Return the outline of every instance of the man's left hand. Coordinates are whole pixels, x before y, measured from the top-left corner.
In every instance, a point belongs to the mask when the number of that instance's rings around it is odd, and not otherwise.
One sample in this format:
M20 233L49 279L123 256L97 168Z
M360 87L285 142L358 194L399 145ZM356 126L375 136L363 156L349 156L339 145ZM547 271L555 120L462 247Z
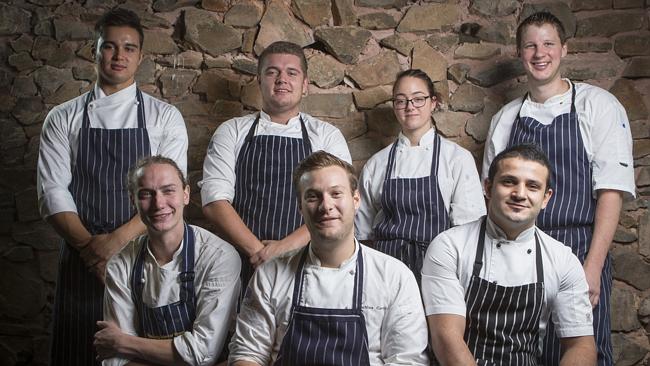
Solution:
M261 240L262 244L264 244L264 248L263 248L250 257L250 262L255 269L260 266L264 263L281 254L285 252L284 246L281 241L269 240Z
M81 258L92 273L94 273L103 283L104 274L104 270L109 259L121 249L124 243L115 235L111 234L100 234L94 236L84 248L80 252Z
M589 299L592 307L596 307L599 301L601 280L601 275L602 269L595 266L591 266L587 261L583 266L589 289Z
M125 334L121 330L114 322L98 321L97 324L100 330L95 333L93 344L96 350L97 358L99 361L114 357L118 355L120 347L120 342Z

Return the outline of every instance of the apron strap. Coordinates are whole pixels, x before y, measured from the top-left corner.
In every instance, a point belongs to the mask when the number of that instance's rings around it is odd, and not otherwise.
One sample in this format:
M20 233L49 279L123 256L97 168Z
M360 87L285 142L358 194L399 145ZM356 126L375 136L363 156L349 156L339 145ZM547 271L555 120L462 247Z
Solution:
M86 129L90 128L90 122L88 114L88 106L90 102L94 99L94 91L92 90L87 93L86 100L85 99L84 107L82 127Z
M194 304L195 297L194 296L194 280L195 274L194 269L195 259L195 237L194 232L187 223L184 223L184 233L183 259L183 265L181 273L179 273L180 289L179 299L189 304Z
M544 281L544 274L542 258L541 252L541 248L539 236L537 232L537 229L535 229L536 254L536 260L537 282L539 283L543 283Z
M358 250L356 267L355 280L353 296L353 309L361 311L363 289L364 277L364 266L362 248L361 244L359 242L359 250Z
M440 136L439 135L436 130L434 137L432 159L430 176L437 179L439 164L441 144Z
M299 114L300 118L301 128L302 137L303 141L303 148L306 156L310 155L312 151L312 147L311 144L303 118L301 114Z
M388 158L387 168L386 173L383 181L387 181L391 178L395 163L396 147L397 149L398 140L396 140L393 144L390 150Z
M477 248L475 256L475 260L474 262L472 275L478 277L479 277L483 264L482 258L483 258L484 245L486 226L487 216L484 216L480 227L480 231L479 235Z

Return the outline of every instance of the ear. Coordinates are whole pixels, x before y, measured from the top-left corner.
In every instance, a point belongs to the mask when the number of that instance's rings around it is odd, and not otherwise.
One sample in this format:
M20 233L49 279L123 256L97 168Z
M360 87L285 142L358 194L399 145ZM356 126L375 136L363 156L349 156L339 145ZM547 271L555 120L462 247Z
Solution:
M546 193L545 191L544 198L542 204L542 209L544 209L547 205L549 201L553 194L553 191L550 187L547 191Z
M355 213L359 208L361 199L360 198L360 194L358 189L356 189L353 193L353 200L355 209Z
M309 81L308 77L305 77L303 81L302 95L305 96L308 94L308 89Z
M568 48L566 42L562 45L562 51L561 56L563 59L566 55L567 57L568 52Z
M491 198L491 194L492 182L487 178L486 178L483 183L484 190L484 194L487 199L489 199Z
M184 205L188 205L190 200L190 186L189 184L184 188L183 199Z

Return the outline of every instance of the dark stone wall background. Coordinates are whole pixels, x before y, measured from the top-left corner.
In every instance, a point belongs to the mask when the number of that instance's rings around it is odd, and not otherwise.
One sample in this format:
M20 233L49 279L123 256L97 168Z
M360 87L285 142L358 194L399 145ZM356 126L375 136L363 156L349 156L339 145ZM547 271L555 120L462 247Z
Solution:
M252 112L261 106L255 79L256 55L273 40L288 39L306 47L310 70L310 95L304 99L304 110L338 126L346 136L356 166L360 168L372 154L393 140L399 128L387 103L395 73L411 66L426 70L443 96L443 107L434 117L438 132L471 150L479 162L490 118L504 103L524 93L525 74L515 56L514 33L518 21L535 10L550 9L568 26L570 54L564 59L566 77L596 84L614 93L626 108L632 126L638 198L625 204L613 250L614 264L613 328L617 365L648 365L650 318L650 145L650 42L649 17L650 0L582 0L560 1L476 0L421 1L393 0L142 0L2 0L0 8L0 365L46 365L56 276L59 240L38 215L35 182L35 168L42 121L50 108L89 89L95 77L91 54L93 23L107 8L118 5L137 11L146 27L145 56L137 77L140 88L177 106L185 117L190 136L189 167L192 182L200 180L203 155L212 132L223 120ZM188 216L192 222L203 223L196 185Z

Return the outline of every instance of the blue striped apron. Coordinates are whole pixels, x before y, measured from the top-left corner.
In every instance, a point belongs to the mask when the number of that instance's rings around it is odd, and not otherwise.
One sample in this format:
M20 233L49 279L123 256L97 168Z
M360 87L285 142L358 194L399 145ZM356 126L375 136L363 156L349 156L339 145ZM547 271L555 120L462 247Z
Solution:
M465 301L467 306L466 323L464 338L478 365L533 366L538 364L539 324L541 317L544 299L544 278L539 237L535 232L536 250L535 248L537 282L518 286L505 287L483 279L479 277L483 264L483 256L485 241L486 220L484 217L480 231L471 280L465 295Z
M303 365L318 366L354 366L369 365L368 341L364 315L361 307L362 303L364 268L361 244L358 251L354 281L353 304L351 309L335 309L308 307L300 305L304 283L303 269L305 261L308 255L308 246L303 249L298 268L295 276L291 310L289 323L279 351L278 357L274 365L279 366L299 366Z
M304 121L300 116L302 138L294 138L272 135L254 135L260 119L258 114L247 135L238 156L235 167L236 177L233 207L246 225L259 240L278 240L282 239L300 227L303 223L302 217L298 209L295 191L292 182L293 171L299 162L311 154L312 150ZM250 264L248 256L240 251L242 262L241 278L242 282L242 297L254 270Z
M85 103L83 120L80 132L76 163L72 173L72 179L69 189L75 202L80 219L86 228L92 235L109 233L130 220L136 214L129 200L125 178L129 168L140 158L151 154L150 145L145 123L144 106L141 92L136 89L138 128L115 129L91 128L87 111L88 105L94 98L94 92L88 93ZM104 287L96 277L90 273L81 259L77 250L66 244L61 247L60 260L54 314L54 326L52 338L51 365L97 365L92 345L97 321L103 318L102 314Z
M138 336L153 339L169 339L192 330L195 317L195 310L196 306L194 286L195 244L195 236L193 231L186 223L184 226L183 247L180 254L183 259L182 269L178 276L180 286L179 301L167 305L151 308L144 303L142 295L145 279L143 275L145 257L149 241L148 237L143 237L143 243L137 257L132 271L131 282L132 296L138 312L137 316L139 325Z
M596 209L596 201L592 194L592 170L580 131L578 117L575 106L576 86L572 85L571 111L555 117L551 124L545 126L531 117L522 117L518 114L510 134L508 146L529 142L537 143L548 156L553 168L552 185L554 193L545 209L541 211L537 221L538 227L557 240L569 246L583 264L586 258L592 238L594 217ZM610 316L610 299L612 282L611 259L608 254L601 275L601 287L599 303L593 310L595 340L598 350L598 366L613 365ZM553 322L549 321L549 327L544 343L544 364L549 366L558 365L560 360L560 343L555 333Z
M445 207L442 195L438 185L438 174L440 155L440 136L436 133L434 139L430 176L415 178L390 178L394 169L397 149L397 141L393 145L389 154L381 201L384 217L382 221L377 224L374 230L375 248L404 262L412 271L420 285L423 259L429 244L440 233L450 227L449 215Z

